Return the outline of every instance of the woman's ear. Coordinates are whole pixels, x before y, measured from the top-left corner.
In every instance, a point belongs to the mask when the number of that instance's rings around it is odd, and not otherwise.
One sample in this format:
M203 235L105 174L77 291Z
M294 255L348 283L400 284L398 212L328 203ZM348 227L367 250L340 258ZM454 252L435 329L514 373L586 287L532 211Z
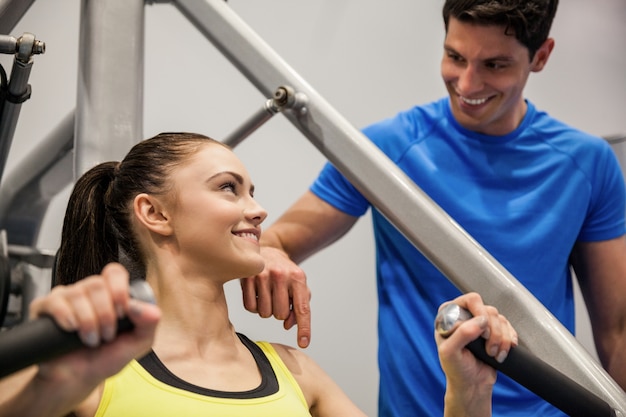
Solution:
M164 205L159 198L145 193L141 193L136 196L134 200L133 207L135 215L138 221L150 231L164 236L168 236L172 234L173 229L170 221L170 217Z

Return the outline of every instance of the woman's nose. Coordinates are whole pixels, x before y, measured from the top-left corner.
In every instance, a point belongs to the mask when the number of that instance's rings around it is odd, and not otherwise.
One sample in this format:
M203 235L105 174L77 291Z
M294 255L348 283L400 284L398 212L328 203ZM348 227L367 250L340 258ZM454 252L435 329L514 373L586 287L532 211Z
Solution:
M245 216L250 219L256 224L260 224L266 219L267 215L267 211L255 200L251 197L250 202L244 211Z

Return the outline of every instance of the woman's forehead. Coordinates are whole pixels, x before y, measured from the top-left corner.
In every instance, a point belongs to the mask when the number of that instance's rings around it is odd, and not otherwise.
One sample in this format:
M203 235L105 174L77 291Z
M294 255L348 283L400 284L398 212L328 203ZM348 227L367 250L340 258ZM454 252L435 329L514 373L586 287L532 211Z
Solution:
M234 172L249 180L249 175L247 170L242 162L232 150L219 144L208 144L205 146L201 147L191 159L188 164L190 168L202 171L206 175L210 175L225 171L230 172Z

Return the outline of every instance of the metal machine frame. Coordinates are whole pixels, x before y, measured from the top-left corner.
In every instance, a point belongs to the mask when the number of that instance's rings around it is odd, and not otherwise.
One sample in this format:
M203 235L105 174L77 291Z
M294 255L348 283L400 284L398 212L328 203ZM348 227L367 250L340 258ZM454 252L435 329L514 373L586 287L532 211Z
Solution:
M605 400L615 409L626 415L626 396L623 391L559 321L521 284L360 132L331 106L221 0L82 0L78 82L78 100L75 112L67 116L45 140L39 149L35 149L12 175L4 178L0 190L0 228L7 231L8 253L44 268L50 268L50 256L33 250L43 216L51 198L78 175L100 161L120 158L142 135L143 106L142 99L144 28L144 3L172 3L263 95L275 98L232 137L232 146L278 110L331 162L462 292L476 291L508 317L522 335L528 349L567 376ZM9 32L34 0L0 0L0 33ZM288 107L281 100L285 94L289 99ZM35 278L28 285L36 287ZM31 294L47 289L34 289ZM19 10L2 14L3 10Z

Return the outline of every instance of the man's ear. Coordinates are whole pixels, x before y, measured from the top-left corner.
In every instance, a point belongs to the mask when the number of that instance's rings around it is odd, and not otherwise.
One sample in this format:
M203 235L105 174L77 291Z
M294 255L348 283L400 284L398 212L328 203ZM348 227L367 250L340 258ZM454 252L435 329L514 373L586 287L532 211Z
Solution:
M165 236L169 236L172 232L172 226L170 221L170 217L165 207L159 198L145 193L141 193L136 196L134 200L133 207L136 218L142 224L150 231Z
M551 54L555 44L554 38L548 38L537 50L533 59L531 71L538 72L542 70L545 66Z

